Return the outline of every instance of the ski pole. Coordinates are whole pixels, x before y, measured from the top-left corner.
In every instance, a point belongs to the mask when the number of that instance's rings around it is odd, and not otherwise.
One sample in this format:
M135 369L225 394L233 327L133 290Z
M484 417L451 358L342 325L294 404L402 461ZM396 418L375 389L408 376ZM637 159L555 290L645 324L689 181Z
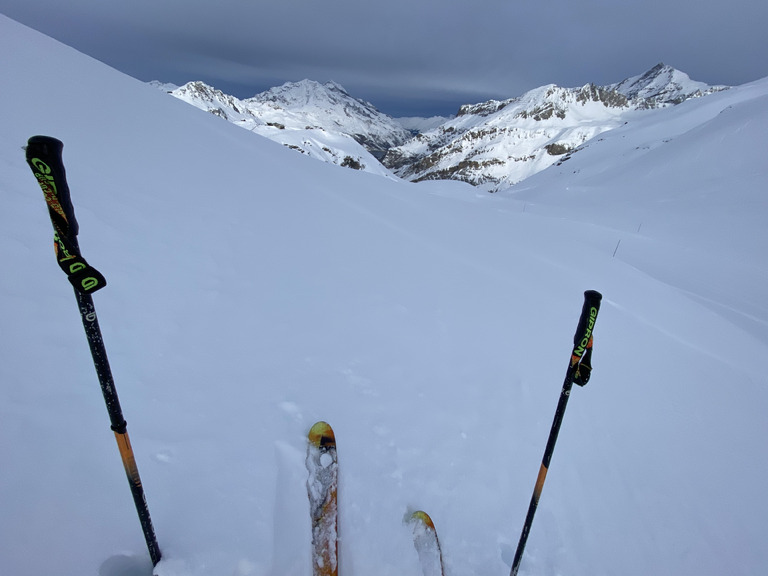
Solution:
M584 293L584 302L574 339L574 345L551 429L536 482L514 558L510 576L516 576L518 571L524 550L546 477L573 383L583 386L588 382L591 371L591 360L593 340L592 334L600 306L602 296L599 292L590 290Z
M92 357L125 470L153 566L161 560L161 554L155 535L143 489L109 364L91 294L106 285L104 277L84 260L80 253L77 235L79 230L71 200L62 159L63 143L55 138L44 136L34 136L29 139L26 149L26 159L43 191L54 230L54 247L58 263L73 286Z

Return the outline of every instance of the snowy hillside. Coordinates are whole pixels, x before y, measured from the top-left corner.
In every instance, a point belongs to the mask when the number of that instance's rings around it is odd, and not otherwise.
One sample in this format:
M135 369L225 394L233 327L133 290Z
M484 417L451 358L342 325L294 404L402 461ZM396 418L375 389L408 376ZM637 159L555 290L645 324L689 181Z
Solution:
M768 563L768 501L763 495L768 479L768 392L764 364L768 356L767 165L762 157L768 145L768 79L667 108L645 111L587 144L577 155L499 194L488 195L460 181L433 181L414 184L314 161L187 105L0 15L0 195L0 249L6 260L0 284L3 329L0 333L0 573L12 575L149 576L152 572L70 286L54 259L50 222L40 190L24 160L23 144L35 133L61 138L84 255L110 282L93 297L161 549L158 576L309 576L310 537L305 434L321 418L333 424L339 446L340 575L419 576L421 572L405 515L416 507L429 511L440 534L447 576L505 576L509 571L565 372L584 290L597 289L605 296L595 331L594 372L588 386L573 391L520 571L521 576L759 575Z
M591 84L578 88L565 88L549 85L532 90L517 98L462 106L457 116L434 129L418 135L410 141L389 151L382 162L402 177L414 181L438 179L452 179L466 181L488 191L496 191L521 181L561 160L563 156L599 134L615 128L636 115L638 111L678 104L686 99L703 96L724 89L693 81L685 74L671 67L660 64L644 74L610 86L600 87Z

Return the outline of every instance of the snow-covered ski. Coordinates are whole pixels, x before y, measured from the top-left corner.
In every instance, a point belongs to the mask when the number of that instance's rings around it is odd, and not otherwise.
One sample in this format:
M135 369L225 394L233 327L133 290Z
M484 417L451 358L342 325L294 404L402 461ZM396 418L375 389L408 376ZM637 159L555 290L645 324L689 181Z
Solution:
M414 545L417 551L424 576L443 576L444 572L442 556L441 550L435 526L430 516L426 512L418 510L409 516L408 523L413 526Z
M313 425L308 434L308 447L306 466L309 472L307 484L312 526L312 563L314 576L338 576L337 496L338 476L338 466L335 437L331 425L321 421Z

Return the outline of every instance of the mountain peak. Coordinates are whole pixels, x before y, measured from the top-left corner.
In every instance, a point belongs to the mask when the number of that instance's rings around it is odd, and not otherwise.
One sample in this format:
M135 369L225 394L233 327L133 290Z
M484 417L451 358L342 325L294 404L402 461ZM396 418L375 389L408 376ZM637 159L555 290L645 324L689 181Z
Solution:
M296 82L289 82L244 100L226 94L202 81L194 81L172 90L167 90L168 86L159 82L149 83L198 108L211 113L246 129L281 143L290 148L324 161L360 169L388 176L392 175L378 161L389 148L404 143L412 135L400 123L376 110L370 103L351 97L339 83L330 81L323 84L313 80L306 79Z
M305 79L297 82L289 82L256 95L245 101L249 106L266 105L300 116L307 125L320 126L349 135L365 147L375 156L381 158L390 147L402 144L410 138L410 133L393 119L377 110L371 103L351 96L343 86L331 80L323 84L313 80Z
M726 89L726 86L710 86L705 83L691 80L687 74L671 66L662 63L658 63L646 72L638 76L628 78L616 84L609 85L608 87L626 96L628 100L635 103L641 108L652 108L678 104L690 98L701 96Z
M323 84L314 80L305 79L295 82L288 82L255 95L246 101L263 102L271 102L283 108L288 109L306 108L307 106L326 105L335 105L347 100L373 108L371 104L356 99L349 95L345 88L334 81L330 81Z

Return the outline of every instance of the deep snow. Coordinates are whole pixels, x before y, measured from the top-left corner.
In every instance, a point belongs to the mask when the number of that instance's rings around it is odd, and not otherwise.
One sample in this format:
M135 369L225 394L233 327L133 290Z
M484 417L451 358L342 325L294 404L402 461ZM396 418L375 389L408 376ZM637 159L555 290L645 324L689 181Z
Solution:
M0 291L2 318L0 384L0 570L5 574L148 575L150 565L69 285L54 261L46 207L21 150L29 135L46 134L61 138L85 256L110 282L94 299L164 559L156 569L161 576L309 574L309 522L304 461L306 431L319 418L333 424L339 448L340 570L341 574L420 575L406 514L417 507L428 511L438 527L448 576L508 574L562 381L584 289L599 289L605 296L595 332L595 371L587 388L574 390L522 565L523 575L758 575L767 564L768 468L765 359L768 355L766 149L768 134L768 80L654 112L591 141L568 161L494 196L455 182L405 183L320 163L192 108L0 15L0 195L0 248L5 259Z

